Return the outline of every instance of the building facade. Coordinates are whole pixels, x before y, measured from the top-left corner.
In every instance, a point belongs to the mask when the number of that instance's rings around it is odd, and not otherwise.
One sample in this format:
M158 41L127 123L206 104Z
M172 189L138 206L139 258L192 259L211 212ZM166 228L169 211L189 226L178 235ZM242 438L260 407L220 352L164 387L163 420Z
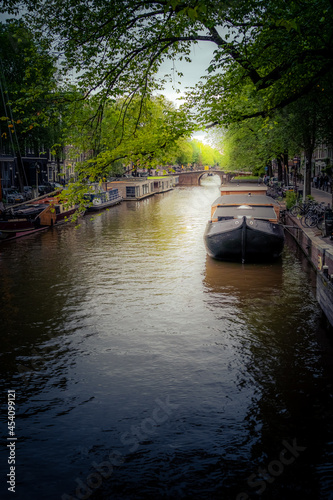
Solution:
M333 146L329 145L323 143L316 148L313 155L313 176L318 176L324 170L328 167L333 167Z
M2 189L14 187L20 189L21 185L26 186L35 187L52 183L59 183L64 184L77 178L76 168L77 162L85 160L85 155L82 154L74 159L70 157L70 146L67 146L63 151L60 158L53 155L50 149L43 150L42 148L37 151L27 147L20 158L14 153L0 149L0 181ZM21 183L19 178L21 175ZM20 169L20 162L22 166Z

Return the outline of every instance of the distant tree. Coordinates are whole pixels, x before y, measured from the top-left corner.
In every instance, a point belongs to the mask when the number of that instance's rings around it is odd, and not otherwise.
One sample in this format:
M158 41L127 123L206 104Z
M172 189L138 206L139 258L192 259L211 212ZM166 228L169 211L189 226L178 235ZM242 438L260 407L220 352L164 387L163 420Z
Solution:
M263 174L265 170L265 166L275 157L277 152L283 148L283 144L279 143L278 132L278 123L276 119L272 120L264 120L261 118L256 118L231 125L224 133L222 139L223 156L222 165L224 169L235 171L239 170L244 171L250 171L256 174Z
M174 104L168 101L162 96L151 97L147 96L143 99L133 98L130 102L125 99L108 100L101 109L97 98L93 96L83 101L72 102L72 113L68 113L68 119L66 127L66 142L71 145L71 155L79 157L83 151L85 155L84 161L77 163L78 182L70 185L64 194L70 201L84 203L84 196L87 182L100 182L108 177L122 172L122 165L132 165L131 170L135 170L139 167L156 168L162 165L173 163L177 155L179 145L183 142L193 128L184 112L175 108ZM126 109L126 120L124 113L124 105Z
M185 166L192 163L193 161L193 149L191 143L188 139L182 139L184 138L177 140L177 150L175 158L175 163L176 163L181 166Z
M99 130L97 134L90 117L98 112L98 104L93 97L87 101L75 106L76 111L72 113L73 123L68 129L68 142L77 149L78 154L83 151L90 152L90 157L80 168L82 176L88 177L92 180L97 180L113 172L113 167L120 161L151 168L172 161L175 156L175 148L179 139L189 135L191 127L184 112L177 110L173 104L161 96L150 98L134 99L129 103L125 100L111 100L103 107L103 113L99 118ZM123 109L125 105L127 108L125 120Z

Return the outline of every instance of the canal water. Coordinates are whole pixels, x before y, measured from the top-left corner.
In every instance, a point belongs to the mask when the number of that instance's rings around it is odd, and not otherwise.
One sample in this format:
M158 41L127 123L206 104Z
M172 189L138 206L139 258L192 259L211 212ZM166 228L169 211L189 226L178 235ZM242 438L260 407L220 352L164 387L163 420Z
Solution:
M220 193L215 177L207 179L200 187L181 188L138 202L127 202L96 215L83 217L78 228L68 225L0 246L1 408L1 499L13 498L17 500L128 499L333 499L333 356L332 345L315 298L315 275L292 246L286 245L282 259L272 264L258 265L217 262L206 256L202 232L210 215L210 205ZM7 426L7 390L15 392L15 435L10 438ZM10 474L9 458L15 458L15 469ZM11 478L15 484L15 495L9 490Z

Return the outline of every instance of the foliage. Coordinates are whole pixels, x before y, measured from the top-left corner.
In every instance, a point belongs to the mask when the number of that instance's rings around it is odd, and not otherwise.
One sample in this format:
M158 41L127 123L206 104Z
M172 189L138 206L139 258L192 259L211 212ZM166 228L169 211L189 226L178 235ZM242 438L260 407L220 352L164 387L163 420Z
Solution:
M193 146L193 142L191 142L187 139L181 138L177 141L177 150L175 158L173 163L176 163L181 166L183 165L192 164L194 161L193 153L194 151Z
M79 156L83 150L86 154L85 161L79 165L80 177L95 181L112 174L121 173L122 165L132 165L134 169L141 167L151 168L173 161L180 140L190 133L191 126L185 114L164 98L160 96L152 98L134 99L129 103L125 100L120 99L116 101L110 100L105 104L102 116L98 115L99 111L98 102L93 97L81 103L73 103L72 122L67 125L67 142L71 144L72 156ZM99 116L97 129L90 117ZM127 107L127 119L123 120L123 106Z
M293 191L287 191L286 194L286 199L285 197L286 203L286 207L288 210L296 204L297 200L297 194Z
M220 164L222 156L218 149L211 146L207 144L204 144L199 141L194 139L189 143L192 148L192 156L191 163L192 163L198 166L203 166L207 165L212 166Z
M141 3L134 0L92 0L88 3L81 0L48 0L5 0L2 10L16 14L25 6L25 17L41 40L47 39L58 54L63 71L77 84L77 96L86 98L89 105L81 110L84 128L71 131L78 153L81 131L81 148L91 151L91 159L83 166L97 179L118 161L128 161L140 165L156 165L172 159L181 163L190 163L190 150L186 141L195 120L199 125L218 124L227 129L223 142L223 167L227 169L250 169L254 172L261 172L272 158L296 152L305 142L305 126L313 137L312 124L316 121L316 141L320 137L332 138L332 93L330 89L333 73L333 0L306 0L289 2L278 0L228 0L216 3L212 0L147 0ZM199 84L187 93L187 100L179 114L172 110L159 112L151 96L162 90L164 81L156 78L157 70L166 59L191 62L193 46L199 43L214 45L215 51ZM192 164L221 163L212 153L192 143ZM300 112L309 110L314 94L317 102L326 112L322 114L303 113L304 125L296 119ZM308 141L308 160L315 141ZM86 127L87 122L94 124L96 133Z
M332 72L332 0L308 0L289 2L278 0L229 0L217 3L212 0L159 0L147 0L141 3L134 0L92 0L88 3L81 0L70 0L64 3L60 0L25 0L23 4L28 11L27 17L37 30L48 30L48 35L60 54L64 54L63 67L71 72L76 70L82 94L98 92L101 99L125 97L130 100L134 94L146 95L161 87L161 83L152 78L161 63L166 59L191 60L191 49L197 42L214 44L215 50L212 60L207 63L207 72L201 83L189 96L188 113L192 113L195 106L201 121L227 124L246 117L265 116L274 109L280 109L306 94ZM19 0L6 0L7 9L19 9L22 4Z
M59 92L59 84L56 73L55 60L49 54L48 45L42 38L37 41L21 20L12 20L0 25L0 85L1 89L0 112L0 126L1 146L8 151L22 151L27 147L36 150L42 146L47 147L59 140L60 131L59 122L60 113L64 111L63 94Z
M234 124L229 126L228 130L224 132L221 143L221 146L224 152L223 165L223 169L235 171L240 170L251 171L255 174L263 174L265 170L265 166L282 151L288 148L288 125L285 121L280 113L275 113L272 119L264 119L260 117Z

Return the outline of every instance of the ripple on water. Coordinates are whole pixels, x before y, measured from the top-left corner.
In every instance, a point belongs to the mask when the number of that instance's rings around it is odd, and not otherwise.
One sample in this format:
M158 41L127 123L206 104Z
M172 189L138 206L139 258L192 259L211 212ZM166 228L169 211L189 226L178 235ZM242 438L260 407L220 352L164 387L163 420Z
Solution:
M93 219L83 218L80 228L67 227L59 228L1 251L0 316L8 335L2 337L1 380L4 387L16 387L19 401L18 424L22 439L20 451L20 479L26 495L24 500L57 499L66 494L76 496L77 477L84 481L96 470L92 464L107 461L111 450L116 450L124 460L95 492L99 499L193 498L235 498L242 492L254 495L246 479L280 455L283 441L295 439L308 450L266 488L267 498L293 498L297 491L304 498L325 498L329 493L331 484L332 398L331 352L326 349L325 367L321 362L324 350L316 335L320 313L313 296L308 272L286 247L281 260L272 264L247 265L219 262L206 256L202 232L210 215L210 205L219 194L218 187L181 188L138 204L125 203Z

